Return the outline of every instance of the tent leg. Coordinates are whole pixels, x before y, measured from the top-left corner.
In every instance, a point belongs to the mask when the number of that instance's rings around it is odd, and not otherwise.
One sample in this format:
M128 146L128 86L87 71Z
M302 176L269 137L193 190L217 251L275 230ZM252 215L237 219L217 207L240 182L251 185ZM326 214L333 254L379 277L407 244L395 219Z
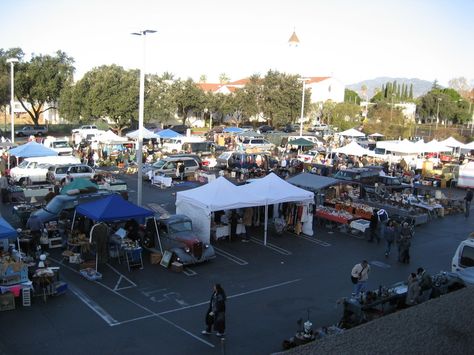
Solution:
M154 219L154 223L157 237L161 253L163 254L163 252L160 236L158 230L156 219L155 217Z
M267 238L268 220L268 204L266 204L265 207L265 214L264 231L264 244L266 247L267 243Z
M73 230L76 216L76 209L74 212L73 219L71 225L71 233Z

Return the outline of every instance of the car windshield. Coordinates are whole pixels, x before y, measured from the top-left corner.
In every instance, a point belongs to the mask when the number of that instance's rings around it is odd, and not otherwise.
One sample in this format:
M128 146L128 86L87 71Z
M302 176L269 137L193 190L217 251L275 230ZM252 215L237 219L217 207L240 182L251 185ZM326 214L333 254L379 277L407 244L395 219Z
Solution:
M20 168L26 168L28 166L29 162L25 160L21 162L18 166Z
M159 169L163 167L166 162L167 161L161 160L160 160L156 162L152 165L154 167L152 168L156 168Z
M61 141L57 142L53 142L52 144L53 148L68 148L69 146L67 142L65 141Z
M169 225L169 231L170 233L174 233L183 232L192 231L192 226L191 222L187 221L182 221L184 222L179 222L173 223Z
M59 214L61 211L64 205L64 201L60 198L54 198L43 208L47 211L54 214Z

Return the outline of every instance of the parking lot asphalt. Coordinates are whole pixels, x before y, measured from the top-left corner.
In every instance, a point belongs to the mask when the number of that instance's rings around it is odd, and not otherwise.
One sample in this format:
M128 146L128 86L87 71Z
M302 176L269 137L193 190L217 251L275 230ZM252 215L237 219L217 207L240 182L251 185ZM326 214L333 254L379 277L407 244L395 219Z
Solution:
M52 354L136 354L141 353L186 354L266 354L281 350L282 341L294 335L297 328L297 320L309 316L315 327L335 324L343 314L338 300L351 294L352 286L349 277L352 266L363 259L368 259L372 266L369 282L369 289L407 279L409 273L421 265L431 273L450 269L450 262L458 243L473 230L474 221L455 214L417 227L412 249L412 265L399 264L394 253L386 260L383 254L384 244L372 244L349 234L317 228L313 237L299 237L292 234L277 235L270 229L268 247L262 245L263 229L253 229L251 242L225 241L216 242L217 257L210 262L186 268L184 273L175 273L158 265L151 265L145 252L143 270L128 271L124 263L113 260L99 268L104 277L96 283L84 279L73 265L62 262L59 251L51 251L52 262L60 266L62 278L68 282L69 291L64 295L44 300L40 297L35 298L31 307L19 307L15 310L0 313L3 325L3 334L0 341L0 353L11 354L47 353ZM212 285L217 282L221 283L227 294L227 334L224 340L214 336L201 336ZM196 187L197 182L162 190L145 182L143 196L144 206L159 206L173 214L176 191ZM136 201L136 176L122 176L128 182L130 201ZM11 206L2 206L2 214L9 220Z

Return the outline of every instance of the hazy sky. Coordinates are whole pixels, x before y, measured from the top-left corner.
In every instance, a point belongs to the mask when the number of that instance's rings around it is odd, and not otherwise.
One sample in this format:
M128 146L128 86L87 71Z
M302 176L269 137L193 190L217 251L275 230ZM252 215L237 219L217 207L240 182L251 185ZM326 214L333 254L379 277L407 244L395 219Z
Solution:
M414 77L431 81L436 79L445 86L450 78L462 76L474 81L474 0L358 0L169 0L0 0L0 48L21 47L26 54L53 54L60 49L75 59L76 79L92 68L102 65L118 64L126 68L137 68L141 66L143 55L141 38L129 34L137 30L154 29L157 33L147 36L146 48L147 72L162 74L165 70L185 79L191 76L195 81L204 73L210 82L217 82L219 74L224 73L233 81L258 73L263 75L270 69L310 76L333 75L347 84L379 76ZM301 43L298 48L290 48L287 41L295 28Z

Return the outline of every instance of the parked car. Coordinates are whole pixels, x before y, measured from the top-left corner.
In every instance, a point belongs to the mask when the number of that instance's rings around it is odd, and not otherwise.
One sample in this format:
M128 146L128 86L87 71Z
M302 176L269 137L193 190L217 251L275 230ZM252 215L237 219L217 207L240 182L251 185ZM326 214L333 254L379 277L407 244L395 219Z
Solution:
M48 131L47 127L45 126L25 126L21 129L15 131L15 135L18 137L31 136L42 136L47 135Z
M85 164L70 164L66 165L61 165L49 166L47 178L48 180L53 183L57 181L62 183L65 181L66 177L69 173L72 178L84 178L91 179L95 174L95 170L91 167Z
M327 129L330 127L326 124L317 123L309 128L308 127L308 131L312 132L328 130Z
M185 167L185 177L193 175L200 167L200 159L192 156L183 154L184 155L174 155L160 160L151 165L150 170L157 174L163 175L174 178L176 177L176 170L178 162L183 162ZM143 171L146 173L143 176L144 179L148 179L147 171Z
M186 125L173 125L169 127L168 128L180 134L185 135L186 135L187 129L190 128Z
M73 150L67 139L62 139L60 138L50 137L49 136L44 140L43 145L58 152L58 155L72 155L73 151Z
M204 262L215 258L215 251L212 246L201 241L194 233L191 219L184 215L171 215L170 217L157 219L159 236L157 236L153 225L146 227L147 232L144 237L143 244L146 248L151 248L155 249L159 247L159 243L157 238L160 238L161 244L164 250L171 251L175 260L180 262L185 265L194 264Z
M268 125L263 125L259 127L258 128L257 132L260 133L269 133L273 131L274 130L273 127L272 127Z
M361 183L365 185L374 185L380 173L380 169L362 168L352 168L338 171L334 176L334 178L343 180L347 181L351 181Z
M284 126L281 129L281 131L286 133L290 133L297 132L295 131L300 128L296 128L296 126L291 124L288 124Z
M245 149L248 149L257 148L260 150L267 151L271 150L275 148L275 145L262 138L247 138L243 140L242 144Z
M10 170L10 175L13 181L20 184L26 183L28 184L47 181L48 169L50 166L64 164L79 164L80 160L73 156L50 156L48 157L36 157L26 158L17 166Z
M35 215L40 219L42 223L58 220L61 213L64 211L68 213L70 218L72 218L74 209L80 204L82 203L94 201L108 196L115 192L103 190L104 191L100 191L89 193L84 193L72 195L57 195L45 206L38 210L34 211L31 215Z

